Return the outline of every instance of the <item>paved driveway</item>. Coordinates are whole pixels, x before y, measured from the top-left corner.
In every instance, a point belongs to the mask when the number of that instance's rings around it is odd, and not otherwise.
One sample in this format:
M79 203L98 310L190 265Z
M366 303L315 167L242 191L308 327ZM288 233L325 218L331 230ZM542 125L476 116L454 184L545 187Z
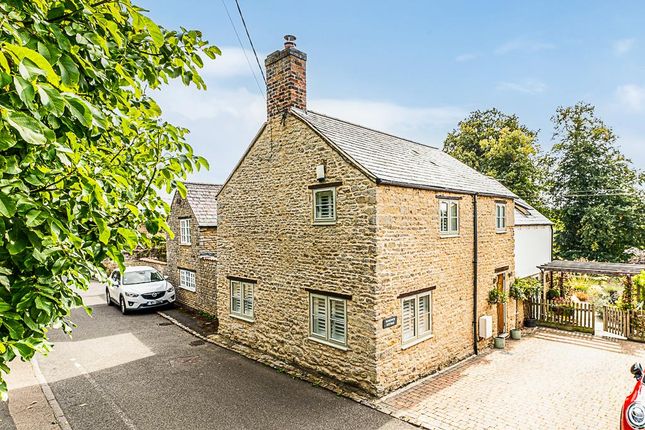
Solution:
M229 351L199 340L152 312L123 317L116 308L102 304L102 296L88 298L94 305L94 318L88 318L80 308L73 311L73 319L78 324L72 340L60 332L53 333L54 351L47 357L39 358L40 367L74 430L127 429L331 429L411 429L408 424L320 388L288 376ZM95 289L93 294L102 294L100 290Z
M625 398L635 385L628 368L636 361L645 362L645 350L643 344L539 328L534 334L519 341L507 341L507 350L491 352L465 362L448 371L408 387L381 400L380 406L391 411L397 416L410 418L428 428L457 430L476 429L522 429L605 430L618 428L620 409Z

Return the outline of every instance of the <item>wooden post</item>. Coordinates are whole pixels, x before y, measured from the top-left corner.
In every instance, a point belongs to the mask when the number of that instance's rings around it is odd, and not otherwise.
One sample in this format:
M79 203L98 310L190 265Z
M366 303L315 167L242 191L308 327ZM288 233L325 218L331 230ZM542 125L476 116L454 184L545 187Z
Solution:
M595 305L591 304L591 323L592 331L595 335L595 317L594 306Z

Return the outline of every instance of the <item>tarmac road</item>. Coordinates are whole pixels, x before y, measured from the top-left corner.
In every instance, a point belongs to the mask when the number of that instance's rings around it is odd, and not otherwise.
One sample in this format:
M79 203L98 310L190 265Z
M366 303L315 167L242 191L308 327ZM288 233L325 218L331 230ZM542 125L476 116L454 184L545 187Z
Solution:
M330 392L293 378L227 350L199 340L152 312L122 316L116 307L104 305L101 286L95 284L85 296L94 309L93 317L89 318L81 308L73 310L73 319L78 326L74 331L72 340L60 331L52 332L51 339L55 344L54 351L39 360L40 368L73 429L141 429L365 429L413 429L410 425Z

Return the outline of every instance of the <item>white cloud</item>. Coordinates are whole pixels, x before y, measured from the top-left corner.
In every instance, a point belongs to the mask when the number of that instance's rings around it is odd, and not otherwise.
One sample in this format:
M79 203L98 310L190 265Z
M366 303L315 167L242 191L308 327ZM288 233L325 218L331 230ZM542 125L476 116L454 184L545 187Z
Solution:
M477 53L465 53L457 56L455 59L456 62L466 62L474 60L480 57L481 55Z
M498 55L503 55L508 54L514 52L518 52L530 53L537 52L545 50L555 49L556 46L554 44L536 41L531 41L519 38L507 42L497 47L493 52Z
M613 50L616 55L623 55L627 53L634 47L635 43L635 39L631 38L622 39L618 40L613 43Z
M631 111L640 111L645 109L645 87L634 84L627 84L618 87L616 91L616 97L620 105Z
M547 85L543 82L532 79L525 79L527 80L512 82L499 82L496 88L501 91L511 91L523 93L528 94L536 94L544 92L547 88Z

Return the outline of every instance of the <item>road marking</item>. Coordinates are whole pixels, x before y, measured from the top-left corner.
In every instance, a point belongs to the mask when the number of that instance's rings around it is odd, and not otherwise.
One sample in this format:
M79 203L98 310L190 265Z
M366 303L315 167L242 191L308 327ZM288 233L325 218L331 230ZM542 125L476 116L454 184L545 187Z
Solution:
M134 424L128 417L122 409L118 406L114 400L98 383L83 367L83 366L74 359L73 360L75 366L78 370L88 381L92 386L99 394L108 405L113 409L115 413L121 420L128 429L133 430L137 430L137 428Z
M47 400L57 420L61 430L72 430L70 425L62 410L45 378L40 369L38 362L34 356L31 361L34 373Z

